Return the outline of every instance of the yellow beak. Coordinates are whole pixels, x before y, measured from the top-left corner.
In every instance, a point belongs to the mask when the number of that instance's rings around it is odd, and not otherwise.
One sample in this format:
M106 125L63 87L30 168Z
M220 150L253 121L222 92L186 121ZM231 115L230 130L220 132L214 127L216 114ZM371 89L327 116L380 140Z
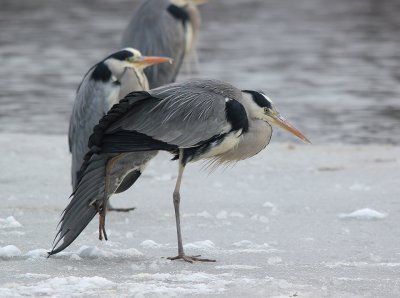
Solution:
M136 61L134 63L138 64L143 67L146 67L157 64L164 63L168 62L168 63L172 64L173 60L173 59L167 57L149 56L142 56Z
M288 131L302 140L306 143L311 143L300 131L282 117L278 114L273 114L271 116L273 120L274 124Z

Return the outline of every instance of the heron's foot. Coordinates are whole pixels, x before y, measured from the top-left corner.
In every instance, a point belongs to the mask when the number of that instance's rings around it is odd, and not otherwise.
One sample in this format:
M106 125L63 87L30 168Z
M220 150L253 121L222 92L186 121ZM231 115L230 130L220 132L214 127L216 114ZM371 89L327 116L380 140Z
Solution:
M194 256L179 255L175 257L168 257L169 260L176 260L181 259L185 261L190 263L197 262L216 262L216 260L210 259L200 258L200 255Z
M109 205L107 208L107 211L123 212L128 212L132 211L136 209L136 207L126 208L115 208Z

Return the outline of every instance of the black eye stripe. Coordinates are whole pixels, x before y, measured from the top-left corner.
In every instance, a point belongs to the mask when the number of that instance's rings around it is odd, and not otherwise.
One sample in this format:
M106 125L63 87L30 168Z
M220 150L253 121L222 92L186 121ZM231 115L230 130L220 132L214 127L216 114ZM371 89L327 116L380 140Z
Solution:
M121 51L111 54L110 56L105 59L106 60L110 58L113 58L118 60L123 61L130 57L134 56L135 55L131 52L127 50L121 50Z
M272 105L270 101L266 99L264 95L261 93L256 91L250 90L242 90L242 92L245 92L251 94L254 101L258 106L266 108L272 109Z

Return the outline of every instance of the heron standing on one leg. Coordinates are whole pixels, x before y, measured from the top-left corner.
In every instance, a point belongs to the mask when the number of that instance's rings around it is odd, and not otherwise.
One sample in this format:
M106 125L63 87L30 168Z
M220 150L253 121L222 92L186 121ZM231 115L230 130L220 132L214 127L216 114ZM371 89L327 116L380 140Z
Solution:
M124 33L121 44L122 47L130 46L136 48L146 55L168 56L174 59L173 63L169 65L165 64L152 66L145 70L149 83L151 89L168 84L175 81L184 60L190 56L195 54L195 45L200 25L200 14L196 6L207 2L207 0L143 0L135 11Z
M57 235L58 238L50 254L55 254L66 248L81 232L100 209L107 203L108 197L103 194L111 186L106 184L107 175L111 174L110 167L127 153L157 150L165 150L175 155L175 159L179 159L179 171L173 196L178 240L178 256L170 259L182 259L189 262L198 261L214 261L185 255L183 247L180 223L180 187L185 166L190 162L206 159L217 165L245 159L255 155L267 146L272 134L272 124L282 127L306 142L309 140L281 116L270 99L261 92L245 90L241 91L226 83L214 80L194 80L186 82L173 84L145 92L133 92L111 109L109 113L101 119L90 138L91 151L87 154L82 169L83 175L70 203L65 209ZM98 228L105 233L104 224ZM62 239L62 244L57 246Z
M70 120L69 133L69 147L72 154L72 164L71 168L72 182L73 189L75 190L80 179L79 175L81 166L85 155L89 149L88 144L89 137L92 133L94 127L113 105L130 92L135 91L148 90L148 82L143 71L147 66L172 61L168 58L158 57L142 56L140 52L135 49L127 48L112 54L91 68L84 77L78 88ZM135 154L137 158L135 165L143 168L143 160L139 161L143 154ZM127 189L126 183L121 183L121 187L115 192L121 192ZM128 211L133 208L124 209L120 209L109 207L109 209L119 211ZM130 170L126 164L125 167L132 172L135 170L133 162ZM148 153L148 158L155 156L156 152L152 153Z
M143 0L135 11L129 24L125 30L121 45L122 47L131 46L137 48L144 54L148 55L167 56L173 58L173 62L169 64L154 65L144 70L149 82L150 88L161 86L175 81L184 59L195 55L195 46L200 24L200 15L196 5L201 4L206 2L206 0ZM148 151L150 152L131 153L120 159L116 168L120 168L119 173L130 173L126 177L119 175L125 179L115 192L120 192L129 188L141 174L150 160L157 154L157 151ZM114 209L108 205L107 210ZM125 169L121 170L121 165Z

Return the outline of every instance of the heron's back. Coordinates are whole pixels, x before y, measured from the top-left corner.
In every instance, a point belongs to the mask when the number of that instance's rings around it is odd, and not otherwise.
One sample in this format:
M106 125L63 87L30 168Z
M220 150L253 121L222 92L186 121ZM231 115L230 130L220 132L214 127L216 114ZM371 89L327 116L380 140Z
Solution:
M149 82L150 89L158 87L175 81L184 58L186 47L185 31L183 23L171 14L167 9L170 4L169 0L145 0L140 3L124 33L121 44L122 47L133 47L139 50L143 55L156 56L164 56L173 58L173 64L162 64L152 66L144 70Z

